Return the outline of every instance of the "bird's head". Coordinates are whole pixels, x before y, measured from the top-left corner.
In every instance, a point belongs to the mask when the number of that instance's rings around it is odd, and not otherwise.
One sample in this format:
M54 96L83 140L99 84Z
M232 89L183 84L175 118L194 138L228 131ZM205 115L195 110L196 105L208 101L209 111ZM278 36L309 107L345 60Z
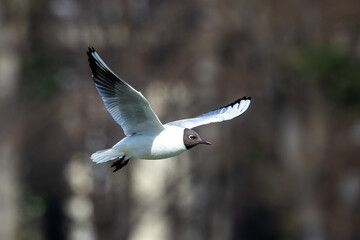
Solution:
M202 140L198 133L191 129L189 129L185 128L184 130L183 141L186 148L187 149L189 149L199 144L211 145L211 143L207 141Z

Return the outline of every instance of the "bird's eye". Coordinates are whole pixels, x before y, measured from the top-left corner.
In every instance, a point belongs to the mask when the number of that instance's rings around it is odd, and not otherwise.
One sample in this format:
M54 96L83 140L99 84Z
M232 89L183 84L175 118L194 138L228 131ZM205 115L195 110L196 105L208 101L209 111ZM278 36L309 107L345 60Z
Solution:
M193 140L193 139L197 138L193 135L189 135L189 138Z

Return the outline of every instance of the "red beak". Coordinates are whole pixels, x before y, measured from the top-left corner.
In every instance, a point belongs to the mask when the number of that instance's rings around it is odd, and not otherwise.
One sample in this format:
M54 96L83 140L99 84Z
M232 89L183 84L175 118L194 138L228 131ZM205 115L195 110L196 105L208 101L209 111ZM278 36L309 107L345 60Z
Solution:
M211 145L212 145L210 142L206 141L201 141L200 144Z

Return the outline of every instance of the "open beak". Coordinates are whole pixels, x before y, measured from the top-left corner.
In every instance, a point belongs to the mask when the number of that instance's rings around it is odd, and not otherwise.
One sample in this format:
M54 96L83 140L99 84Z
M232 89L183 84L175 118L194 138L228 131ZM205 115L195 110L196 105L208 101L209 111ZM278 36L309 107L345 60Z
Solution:
M212 145L210 142L206 141L201 141L200 144L211 145Z

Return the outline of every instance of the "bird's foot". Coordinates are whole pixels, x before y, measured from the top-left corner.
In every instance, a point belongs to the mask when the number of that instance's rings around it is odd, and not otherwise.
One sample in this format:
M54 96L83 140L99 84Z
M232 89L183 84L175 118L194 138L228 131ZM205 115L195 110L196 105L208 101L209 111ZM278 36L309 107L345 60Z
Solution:
M118 160L115 161L111 166L111 168L115 167L114 168L113 172L115 172L119 170L128 164L128 163L130 159L125 160L125 156L124 156Z

